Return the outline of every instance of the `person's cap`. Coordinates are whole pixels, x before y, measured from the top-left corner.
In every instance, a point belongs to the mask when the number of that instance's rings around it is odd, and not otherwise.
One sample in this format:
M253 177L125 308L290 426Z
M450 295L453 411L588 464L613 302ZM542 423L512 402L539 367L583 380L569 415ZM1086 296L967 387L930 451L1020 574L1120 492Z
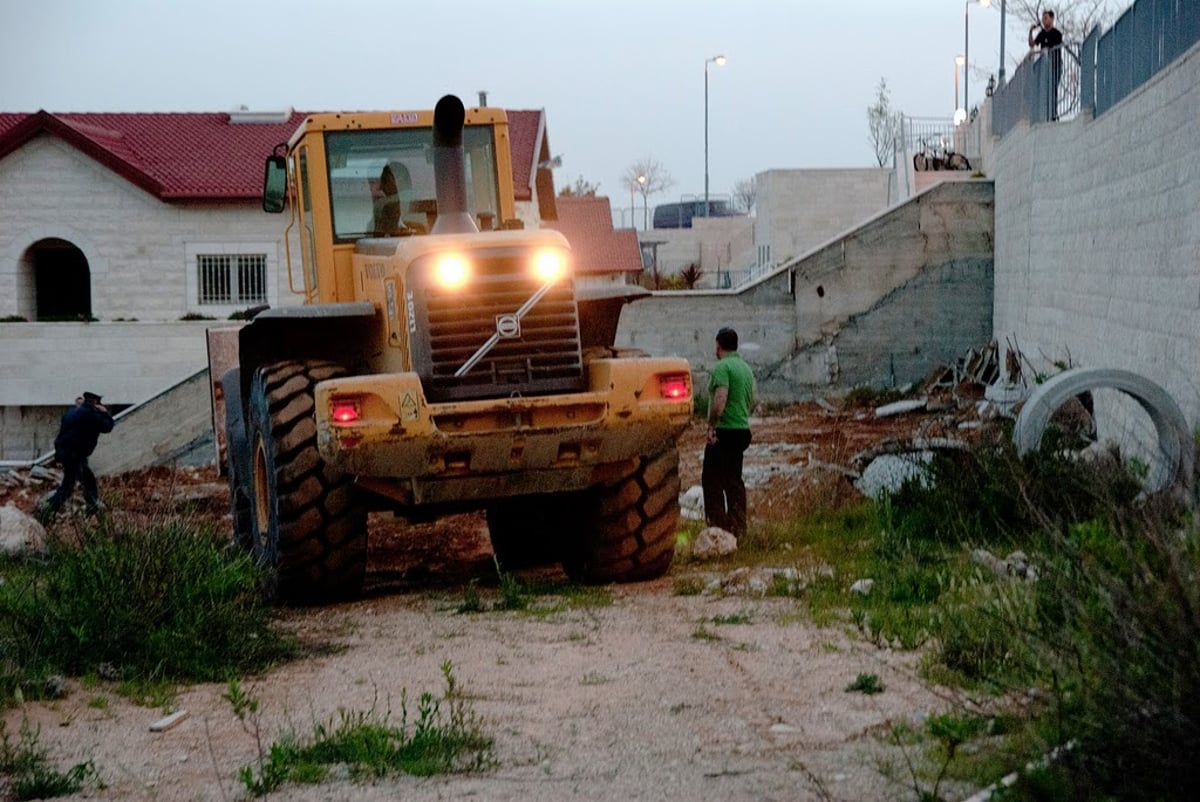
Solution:
M101 395L86 391L82 395L85 402L97 404L101 403L102 399Z

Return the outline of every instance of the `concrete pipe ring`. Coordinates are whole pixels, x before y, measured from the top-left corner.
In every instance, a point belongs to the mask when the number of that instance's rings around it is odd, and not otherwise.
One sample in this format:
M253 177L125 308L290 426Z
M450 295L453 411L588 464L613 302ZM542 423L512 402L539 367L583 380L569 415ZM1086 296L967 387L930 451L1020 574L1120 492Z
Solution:
M1148 492L1170 491L1191 502L1196 448L1186 420L1177 404L1162 387L1140 375L1124 370L1096 368L1077 368L1058 374L1036 388L1021 409L1014 429L1013 438L1019 454L1023 456L1039 448L1044 432L1055 412L1069 400L1087 391L1099 389L1115 389L1136 401L1148 415L1156 430L1161 458L1154 466L1146 486Z

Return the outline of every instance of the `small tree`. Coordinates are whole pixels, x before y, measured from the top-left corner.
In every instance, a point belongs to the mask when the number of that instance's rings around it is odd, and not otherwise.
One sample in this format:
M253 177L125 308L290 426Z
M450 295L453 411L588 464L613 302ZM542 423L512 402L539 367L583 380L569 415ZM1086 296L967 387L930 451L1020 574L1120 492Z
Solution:
M733 200L736 207L747 213L753 212L756 202L756 176L751 176L750 178L738 180L734 185L733 190Z
M875 103L867 108L869 131L868 138L879 166L883 167L894 158L895 143L898 134L899 124L897 116L890 107L889 95L885 79L881 77L878 85Z
M678 277L686 289L695 289L703 274L703 272L697 263L693 262L679 272Z
M560 190L559 195L565 197L596 197L600 184L589 182L580 175L575 180L572 184L565 186Z
M648 196L664 191L674 185L674 180L664 166L651 157L647 156L636 161L626 169L623 179L624 183L633 191L638 192L643 197L644 211L643 229L648 228Z

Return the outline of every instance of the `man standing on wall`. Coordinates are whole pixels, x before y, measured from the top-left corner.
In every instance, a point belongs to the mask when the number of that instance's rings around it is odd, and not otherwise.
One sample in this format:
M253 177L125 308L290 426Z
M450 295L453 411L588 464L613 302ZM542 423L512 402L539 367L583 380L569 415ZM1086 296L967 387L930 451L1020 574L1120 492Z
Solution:
M1062 49L1063 35L1055 26L1055 13L1050 10L1044 10L1040 24L1036 23L1031 26L1028 38L1030 48L1037 47L1044 53L1043 59L1048 59L1044 66L1049 66L1047 109L1049 121L1058 120L1058 93L1062 70Z
M708 435L703 461L702 484L707 523L730 532L740 539L746 532L747 524L746 490L742 475L744 453L751 442L749 418L753 403L755 384L753 373L738 352L738 335L732 328L722 328L717 332L715 351L717 362L711 371L708 389L709 400Z
M63 467L63 478L58 490L38 507L38 518L44 522L51 520L70 497L78 480L83 486L87 514L96 516L101 510L96 479L86 461L94 451L100 434L111 432L115 422L101 401L101 396L90 392L84 392L81 399L77 399L76 406L64 414L55 443L55 457Z

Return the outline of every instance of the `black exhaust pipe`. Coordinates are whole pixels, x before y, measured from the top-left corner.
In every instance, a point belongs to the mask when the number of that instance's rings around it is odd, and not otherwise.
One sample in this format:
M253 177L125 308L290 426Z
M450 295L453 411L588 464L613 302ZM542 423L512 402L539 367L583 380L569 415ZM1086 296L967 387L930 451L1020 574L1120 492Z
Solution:
M465 118L465 109L461 100L453 95L445 95L435 105L433 129L434 162L437 202L437 217L430 234L478 233L478 228L467 210L467 195L463 133Z

